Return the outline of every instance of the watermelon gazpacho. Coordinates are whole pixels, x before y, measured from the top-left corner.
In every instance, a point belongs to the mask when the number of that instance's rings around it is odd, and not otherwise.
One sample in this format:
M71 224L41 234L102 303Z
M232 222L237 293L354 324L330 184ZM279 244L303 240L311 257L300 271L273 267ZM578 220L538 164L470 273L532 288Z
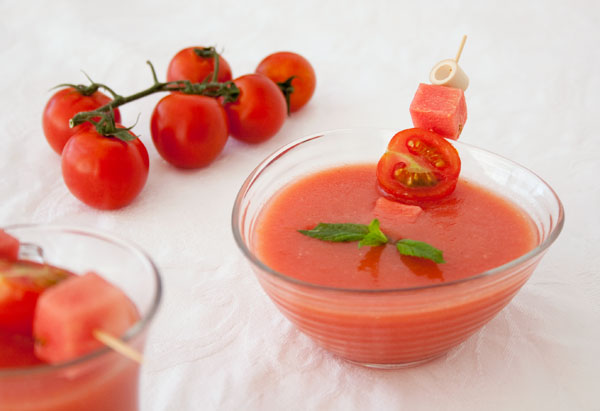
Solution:
M140 321L140 314L136 305L121 289L93 271L80 275L54 265L26 260L17 253L20 248L27 250L32 244L22 247L17 239L0 230L0 244L10 244L9 251L0 253L0 411L45 410L137 410L138 398L139 363L108 348L97 339L99 334L112 340L124 338L127 331ZM141 351L144 335L126 340L131 350ZM47 241L48 251L54 244L43 228L37 228L43 241ZM80 246L81 234L65 229L60 235L73 236ZM30 236L36 227L15 229L24 231ZM98 355L89 355L94 350Z
M252 252L261 263L279 275L273 276L262 270L256 270L261 285L283 313L300 329L329 351L353 362L379 367L393 367L414 364L439 356L466 339L506 305L526 280L534 266L499 280L479 274L514 260L532 250L539 242L535 227L526 213L508 200L471 181L460 179L451 195L423 206L400 204L394 206L379 193L374 163L331 168L301 178L282 189L266 204L258 218L252 239ZM299 232L313 232L322 223L333 223L326 228L345 226L348 241L337 242L323 241ZM371 234L377 241L358 247L357 240L363 241Z
M341 130L308 137L275 153L249 176L235 203L233 225L236 240L251 262L261 286L285 316L326 350L353 362L380 367L395 367L418 363L441 355L469 337L504 307L529 277L541 256L538 249L552 228L543 226L524 186L548 187L539 178L516 165L506 166L506 160L470 146L455 142L448 148L435 141L444 138L412 130L401 140L407 150L394 146L383 167L387 189L382 190L377 161L385 154L384 138L390 142L391 133L383 130ZM452 150L468 154L461 159L460 178L454 168L442 170L447 161L453 162ZM507 183L503 178L512 169L519 169L518 178ZM436 191L436 184L443 184L452 189ZM414 137L427 135L418 146ZM350 150L339 150L340 144L346 145ZM560 215L547 221L562 221Z

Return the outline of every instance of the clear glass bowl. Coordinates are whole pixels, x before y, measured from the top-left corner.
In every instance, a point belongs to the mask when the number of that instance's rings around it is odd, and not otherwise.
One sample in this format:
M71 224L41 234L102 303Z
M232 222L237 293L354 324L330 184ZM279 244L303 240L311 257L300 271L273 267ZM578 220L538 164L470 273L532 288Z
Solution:
M139 351L143 351L148 327L156 312L161 298L162 288L158 269L149 257L134 245L106 234L75 228L52 226L21 225L6 227L5 231L19 239L22 245L20 255L25 251L32 260L57 266L78 274L94 271L124 291L135 304L141 319L119 338ZM138 410L138 398L139 364L116 353L106 346L94 352L71 361L54 365L46 365L9 369L0 369L0 411L43 410Z
M538 244L533 250L510 262L465 279L432 285L397 289L371 290L347 289L317 285L301 281L274 270L258 258L254 251L254 231L257 220L265 204L286 185L310 173L337 166L378 161L396 131L377 129L350 129L324 132L297 140L276 151L261 163L250 175L240 189L233 208L232 227L236 242L249 261L262 287L283 314L303 332L325 349L347 360L367 366L386 368L394 368L413 365L438 357L462 342L495 316L512 298L527 280L548 248L558 236L564 223L563 205L551 187L531 171L505 158L464 143L451 141L460 154L462 165L461 178L477 183L518 204L530 217L538 231Z

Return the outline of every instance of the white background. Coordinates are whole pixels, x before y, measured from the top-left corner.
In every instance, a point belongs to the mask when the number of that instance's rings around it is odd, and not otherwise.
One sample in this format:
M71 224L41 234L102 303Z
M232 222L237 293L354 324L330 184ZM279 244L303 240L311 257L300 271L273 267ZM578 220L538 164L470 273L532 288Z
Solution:
M133 241L150 253L163 272L166 294L148 342L141 389L142 410L250 409L417 410L600 409L600 288L599 265L600 147L598 97L600 90L600 4L594 1L455 1L442 3L407 1L255 1L132 2L107 0L98 2L0 0L0 226L15 223L46 223L69 224L103 230ZM263 293L233 241L230 225L231 206L241 183L258 162L279 146L305 135L329 129L368 126L402 129L412 127L408 107L419 82L427 82L430 68L439 60L454 56L463 33L469 36L460 63L472 81L466 93L469 116L461 140L504 155L535 171L555 188L566 208L566 226L534 274L512 303L472 338L443 357L418 368L387 372L360 368L330 356L297 331L283 318ZM149 117L160 96L155 95L121 108L126 125L139 120L135 130L149 150L151 165L147 185L133 204L119 211L99 212L73 199L61 180L60 159L47 145L41 130L41 113L54 84L86 81L80 70L126 95L150 86L151 75L144 61L151 60L163 78L170 59L179 49L194 45L216 45L228 60L236 76L253 71L260 60L271 52L291 49L311 60L318 76L317 90L308 106L292 116L274 138L254 147L230 140L218 160L206 169L183 173L162 161L150 141Z

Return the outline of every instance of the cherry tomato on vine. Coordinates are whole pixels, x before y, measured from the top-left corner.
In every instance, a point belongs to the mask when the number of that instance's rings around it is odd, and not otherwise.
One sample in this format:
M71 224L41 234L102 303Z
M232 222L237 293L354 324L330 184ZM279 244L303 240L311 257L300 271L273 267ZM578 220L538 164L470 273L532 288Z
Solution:
M223 106L214 98L198 95L191 95L179 93L175 93L166 96L159 101L152 114L151 121L151 129L152 139L157 150L164 159L175 166L183 168L196 168L208 165L220 154L224 147L229 135L226 115Z
M147 151L142 142L137 137L127 142L114 137L106 137L101 135L92 127L88 127L71 137L65 146L62 155L62 172L65 184L73 195L89 206L100 209L118 209L128 204L137 196L144 186L147 179L149 168L149 159ZM133 138L134 133L129 132Z
M172 59L169 64L167 71L167 81L188 80L194 83L201 83L206 79L210 80L214 70L214 57L203 57L198 54L204 54L195 50L204 50L207 48L199 47L189 47L179 51ZM219 55L219 68L217 77L217 81L222 82L228 81L232 79L232 74L231 69L228 63L223 57Z
M69 128L69 120L78 112L94 110L109 103L112 99L101 92L96 91L90 95L84 95L73 87L69 87L60 90L51 97L45 107L43 114L42 121L44 134L48 142L54 151L61 154L64 147L70 137L89 125L89 123L80 125L73 128ZM120 122L120 113L118 109L114 110L115 121Z
M277 83L282 83L294 76L291 82L293 89L289 97L289 108L291 112L295 112L301 108L309 101L313 94L316 87L316 74L311 64L301 55L291 52L278 52L270 55L263 59L256 68L256 72L265 75Z
M383 195L393 200L411 204L440 199L452 193L456 186L461 166L461 162L457 151L447 140L434 132L421 129L414 128L398 132L389 142L386 153L380 159L377 166L377 175L379 187Z
M272 137L280 130L286 118L287 109L285 99L277 85L266 76L259 74L247 74L234 80L235 85L239 88L240 93L236 101L232 103L225 103L224 106L228 119L230 134L237 139L250 143L259 143Z

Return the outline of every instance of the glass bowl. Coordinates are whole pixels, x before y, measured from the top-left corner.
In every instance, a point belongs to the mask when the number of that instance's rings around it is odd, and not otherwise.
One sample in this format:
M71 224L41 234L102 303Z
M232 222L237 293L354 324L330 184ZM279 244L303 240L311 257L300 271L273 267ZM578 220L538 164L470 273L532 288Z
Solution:
M474 182L512 201L528 214L537 231L537 244L531 251L507 263L464 279L430 285L393 289L354 289L324 286L305 282L276 271L263 262L255 253L255 225L265 204L284 187L303 176L331 167L354 164L377 163L396 131L377 129L348 129L324 132L300 139L281 148L264 160L249 176L241 187L233 206L232 227L235 240L250 264L265 292L288 319L323 348L346 360L367 366L383 368L395 368L414 365L436 358L462 342L493 318L513 297L528 279L547 249L558 237L564 222L563 206L551 187L531 171L505 158L464 143L451 141L460 154L462 165L461 178Z
M7 232L21 241L20 257L57 266L78 274L93 271L118 287L135 303L141 318L120 339L138 351L142 353L149 324L155 315L161 298L162 288L158 269L145 253L132 244L109 235L82 229L57 226L18 225L3 228ZM139 364L113 351L106 346L88 354L68 362L52 365L41 365L12 369L0 368L0 411L39 410L123 410L132 411L138 409Z

